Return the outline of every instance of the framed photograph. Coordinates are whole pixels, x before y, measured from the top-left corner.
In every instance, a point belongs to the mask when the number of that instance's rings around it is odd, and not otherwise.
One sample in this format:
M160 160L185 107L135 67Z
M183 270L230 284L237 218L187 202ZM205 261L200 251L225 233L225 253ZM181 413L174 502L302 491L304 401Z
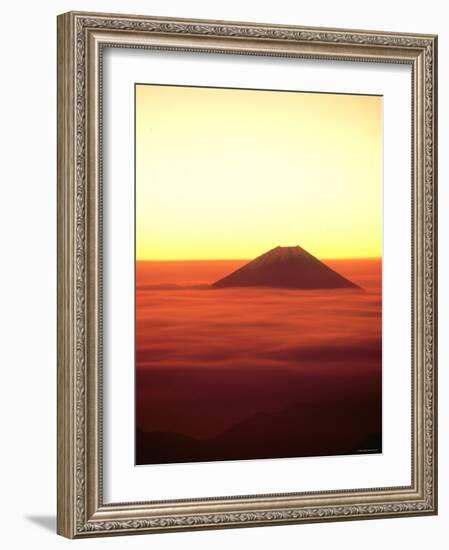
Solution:
M72 12L58 16L58 533L70 538L183 530L425 515L437 513L436 355L437 351L436 271L437 37L428 35Z

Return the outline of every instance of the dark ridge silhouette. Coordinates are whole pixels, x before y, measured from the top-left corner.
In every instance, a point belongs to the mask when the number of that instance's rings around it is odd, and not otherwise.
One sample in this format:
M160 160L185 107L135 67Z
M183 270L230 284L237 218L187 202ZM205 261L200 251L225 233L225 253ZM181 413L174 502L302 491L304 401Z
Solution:
M318 406L314 407L314 414L318 416L319 422L310 422L310 403L294 403L282 410L271 413L261 412L248 417L217 436L207 439L201 439L173 432L154 432L150 433L138 430L136 436L136 464L149 464L249 459L338 455L382 453L382 438L379 429L381 425L381 407L378 403L367 410L363 408L361 400L355 404L341 406L341 402L333 404L332 414Z
M215 282L211 287L216 288L241 287L268 287L292 289L328 289L347 288L360 289L360 287L342 276L333 270L299 246L287 247L278 246L256 258L227 276Z

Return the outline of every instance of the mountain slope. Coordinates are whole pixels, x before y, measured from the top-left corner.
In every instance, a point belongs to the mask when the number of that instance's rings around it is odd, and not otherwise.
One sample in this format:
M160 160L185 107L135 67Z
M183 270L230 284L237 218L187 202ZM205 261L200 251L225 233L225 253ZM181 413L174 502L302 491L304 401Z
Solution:
M253 260L227 276L215 282L211 287L216 288L241 287L252 287L256 286L297 289L316 289L361 288L333 270L303 249L299 246L289 247L282 247L278 246Z
M367 454L381 452L382 448L381 419L381 405L372 398L362 395L349 404L344 396L333 400L324 408L306 401L293 403L281 410L268 413L261 412L244 419L214 437L201 439L177 433L136 431L136 464L147 464L170 463L288 457L340 455L354 454L360 452Z

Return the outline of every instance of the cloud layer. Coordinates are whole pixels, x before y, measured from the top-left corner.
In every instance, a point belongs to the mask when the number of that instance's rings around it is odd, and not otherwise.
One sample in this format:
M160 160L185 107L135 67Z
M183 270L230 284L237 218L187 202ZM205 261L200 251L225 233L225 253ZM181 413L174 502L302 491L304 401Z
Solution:
M340 272L366 288L366 292L349 290L301 291L254 289L199 290L195 289L145 289L146 278L138 275L136 301L136 421L139 431L147 433L174 433L193 438L206 439L215 438L244 420L260 414L278 415L290 406L298 413L297 422L310 425L312 431L326 434L325 425L337 408L346 410L340 430L342 438L362 438L381 431L381 293L380 262L352 263L352 274ZM184 272L184 276L163 281L176 284L209 282L207 277L194 281ZM148 281L150 285L163 283L153 278ZM267 442L273 434L265 433Z

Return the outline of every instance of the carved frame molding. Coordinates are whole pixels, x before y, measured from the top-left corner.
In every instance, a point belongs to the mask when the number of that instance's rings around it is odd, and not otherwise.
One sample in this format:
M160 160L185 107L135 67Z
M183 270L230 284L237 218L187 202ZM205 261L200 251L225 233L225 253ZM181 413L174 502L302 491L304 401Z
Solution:
M71 12L58 17L58 533L71 538L100 535L262 525L433 514L437 513L436 360L437 281L436 276L436 177L437 37L433 36L215 21L207 21ZM102 187L101 130L102 52L104 47L126 47L276 56L305 57L364 62L405 63L412 66L413 248L412 254L413 304L413 355L411 486L277 495L256 495L156 502L104 504L102 497L102 356L101 345L102 323L102 268L101 255Z

